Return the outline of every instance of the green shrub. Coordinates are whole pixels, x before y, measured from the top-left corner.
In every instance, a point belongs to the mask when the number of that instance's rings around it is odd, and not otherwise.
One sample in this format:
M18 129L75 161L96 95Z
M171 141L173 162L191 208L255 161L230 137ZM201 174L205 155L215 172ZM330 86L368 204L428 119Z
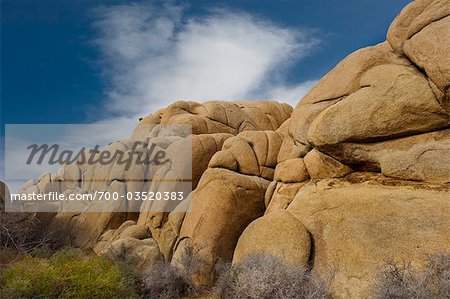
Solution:
M29 255L6 269L2 270L0 274L0 298L34 298L38 297L43 298L138 298L136 279L126 271L111 261L104 258L85 255L81 250L64 250L55 253L50 258L40 258Z

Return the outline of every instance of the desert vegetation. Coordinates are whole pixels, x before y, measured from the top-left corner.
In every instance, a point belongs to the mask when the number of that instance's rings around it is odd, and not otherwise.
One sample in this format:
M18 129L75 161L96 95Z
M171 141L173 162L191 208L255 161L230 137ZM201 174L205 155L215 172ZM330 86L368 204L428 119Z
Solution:
M237 298L260 299L258 298L277 299L288 298L310 299L329 298L329 282L318 278L307 269L300 267L288 265L272 255L264 254L252 254L238 264L233 265L223 262L218 262L214 270L217 279L213 286L206 288L197 286L192 279L194 270L202 265L202 261L190 260L187 268L175 267L165 262L158 263L147 272L143 281L144 298L158 298L162 299L204 296L228 299Z
M332 272L329 277L320 277L307 268L290 265L272 255L256 253L249 255L238 263L218 262L213 271L216 278L213 284L207 287L196 284L194 274L205 265L188 249L175 264L162 260L141 273L133 269L133 264L96 256L87 251L71 248L63 248L57 237L41 230L39 221L33 215L1 213L0 284L0 298L160 298L158 299L207 297L228 299L235 298L279 298L301 298L308 299L331 298ZM450 252L429 256L425 268L417 268L406 262L401 264L390 262L386 264L386 270L378 274L374 295L376 299L436 298L450 298Z
M71 249L66 249L54 253L48 257L31 254L25 256L0 272L0 297L5 298L138 298L136 283L133 277L117 264L107 259L88 255L79 250Z
M395 299L426 298L431 299L450 298L450 252L433 255L428 257L426 266L422 269L415 268L409 263L400 263L388 262L388 266L386 270L379 275L376 288L375 298L382 299Z
M237 298L241 299L248 298L272 298L276 299L289 298L309 299L330 298L329 291L330 280L323 280L307 269L302 267L294 266L285 264L279 259L271 255L263 254L251 254L239 263L235 265L223 267L219 274L219 278L215 287L217 294L222 298Z
M2 212L0 215L0 249L6 249L6 248L20 252L31 252L43 246L47 246L53 248L57 248L61 246L61 243L55 235L47 230L41 225L41 221L34 215L26 213L6 213Z

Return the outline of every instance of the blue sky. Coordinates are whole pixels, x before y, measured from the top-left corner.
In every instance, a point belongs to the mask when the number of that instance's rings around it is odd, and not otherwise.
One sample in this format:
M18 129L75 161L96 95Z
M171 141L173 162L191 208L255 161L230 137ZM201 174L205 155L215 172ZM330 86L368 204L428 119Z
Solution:
M218 99L228 100L252 97L269 98L299 98L316 81L347 55L359 48L382 42L391 21L409 1L339 0L295 0L176 1L164 4L155 1L43 0L1 0L1 123L85 123L108 119L143 116L183 96L193 100ZM220 70L214 74L213 68Z

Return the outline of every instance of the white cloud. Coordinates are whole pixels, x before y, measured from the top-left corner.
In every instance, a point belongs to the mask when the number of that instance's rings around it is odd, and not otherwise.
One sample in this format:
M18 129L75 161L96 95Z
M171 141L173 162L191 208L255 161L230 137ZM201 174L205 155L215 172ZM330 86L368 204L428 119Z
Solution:
M295 108L299 101L318 81L316 80L310 80L304 82L297 85L291 86L284 85L272 86L270 90L267 91L269 98L279 99L279 100L289 104Z
M178 100L192 100L196 101L219 100L267 99L274 98L295 105L311 85L311 81L289 86L284 81L284 72L300 59L304 58L318 42L309 30L285 28L245 13L222 10L215 10L203 17L185 17L183 7L170 5L158 5L152 2L135 4L102 7L97 10L95 26L98 30L99 36L95 42L102 54L104 71L109 83L108 98L105 104L109 112L115 115L143 116Z
M129 137L137 122L137 118L151 113L157 109L181 99L198 101L219 100L277 99L295 106L301 97L311 88L315 81L309 81L292 84L286 83L285 75L289 68L310 53L319 41L313 36L311 31L283 27L245 13L222 10L216 10L201 18L185 16L183 7L170 5L159 5L151 2L134 4L102 7L95 12L98 37L95 41L101 52L104 75L108 82L107 97L104 103L108 117L101 119L97 123L110 123L112 126L96 126L74 129L65 135L66 139L55 141L59 144L69 142L80 147L95 144L104 144ZM41 173L52 169L18 167L19 163L13 161L23 161L29 152L17 148L26 149L23 144L9 152L8 160L12 166L6 176L22 178L37 177ZM0 171L4 166L5 162L0 154ZM15 190L20 184L12 182L12 186ZM21 176L24 172L28 177Z

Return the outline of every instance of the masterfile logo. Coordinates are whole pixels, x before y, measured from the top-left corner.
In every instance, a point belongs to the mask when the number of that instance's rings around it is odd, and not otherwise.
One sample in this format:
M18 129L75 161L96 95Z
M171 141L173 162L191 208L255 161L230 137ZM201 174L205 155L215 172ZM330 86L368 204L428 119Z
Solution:
M184 125L140 125L128 139L107 144L101 134L92 134L92 132L101 132L105 125L6 125L5 144L5 176L7 184L13 188L5 209L16 212L87 212L140 212L144 211L161 212L170 211L187 198L192 189L192 142L191 127ZM90 132L88 139L82 132ZM108 124L108 131L114 125Z

